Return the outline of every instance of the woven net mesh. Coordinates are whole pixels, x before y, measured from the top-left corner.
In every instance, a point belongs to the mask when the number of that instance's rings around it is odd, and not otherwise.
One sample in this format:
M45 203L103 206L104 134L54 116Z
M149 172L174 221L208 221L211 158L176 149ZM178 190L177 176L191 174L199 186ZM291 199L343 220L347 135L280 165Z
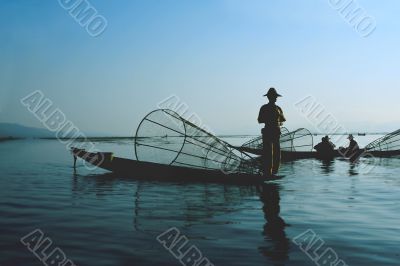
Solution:
M396 151L400 150L400 130L397 130L382 137L372 142L365 147L366 150L373 151Z
M259 166L256 160L231 146L226 142L218 138L205 130L183 118L173 111L166 109L159 109L148 114L141 122L137 130L135 140L135 152L137 160L162 164L221 171L229 173L258 173Z
M280 145L281 143L281 150L286 151L312 151L313 147L313 137L310 131L306 130L308 129L301 128L291 132L289 132L286 128L282 127L281 130ZM246 148L255 149L259 150L263 148L263 143L262 136L259 136L243 144L242 147Z

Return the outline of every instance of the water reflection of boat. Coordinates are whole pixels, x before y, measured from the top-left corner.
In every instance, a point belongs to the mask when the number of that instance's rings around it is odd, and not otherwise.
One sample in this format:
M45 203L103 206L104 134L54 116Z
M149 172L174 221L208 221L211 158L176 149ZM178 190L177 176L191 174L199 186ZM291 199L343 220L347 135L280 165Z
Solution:
M75 195L81 198L87 196L92 199L91 194L96 194L98 200L106 200L108 196L120 195L121 183L130 188L129 210L133 210L133 226L136 231L147 232L161 230L166 226L186 227L198 223L216 216L238 211L241 210L240 204L244 198L249 198L258 194L255 186L244 186L201 183L197 183L189 185L185 183L173 182L152 182L137 180L110 173L105 174L82 177L74 174L72 189Z
M152 238L169 227L175 227L184 230L198 224L211 224L210 230L215 227L213 225L234 223L235 220L228 220L232 217L237 218L235 214L249 208L249 204L242 204L244 199L259 196L260 202L253 207L258 210L261 202L262 211L259 215L260 219L264 213L265 224L256 230L262 233L264 240L261 245L257 245L258 252L275 263L284 263L288 257L290 243L285 231L286 224L280 216L280 203L279 184L271 183L255 186L245 186L199 183L191 185L175 182L156 182L138 181L115 174L109 173L107 174L85 176L73 175L72 193L81 202L92 200L112 202L115 209L126 208L130 210L133 229L141 234L137 238L147 235ZM121 188L130 195L127 202L125 196L121 196ZM206 232L199 232L213 235L211 230ZM216 230L220 230L221 227L216 226ZM223 234L228 240L230 236ZM227 235L231 232L228 228ZM122 203L118 201L124 199Z

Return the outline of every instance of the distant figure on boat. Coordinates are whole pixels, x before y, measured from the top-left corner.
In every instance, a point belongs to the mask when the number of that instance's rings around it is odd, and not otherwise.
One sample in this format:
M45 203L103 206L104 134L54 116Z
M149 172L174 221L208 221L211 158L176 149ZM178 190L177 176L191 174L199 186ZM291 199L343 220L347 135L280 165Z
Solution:
M359 150L359 146L357 142L354 139L354 137L351 133L348 137L349 141L350 142L348 147L347 149L351 151L355 150Z
M278 97L281 97L274 88L270 88L267 94L263 95L268 97L268 104L262 106L259 113L258 120L259 123L264 123L266 126L262 129L263 147L263 171L265 176L269 177L273 176L277 174L279 169L281 157L280 146L280 137L281 133L280 128L286 120L284 116L281 108L275 104Z
M354 140L354 137L351 133L348 137L349 141L349 146L346 148L340 147L339 150L344 156L354 160L357 159L358 156L357 156L360 150L358 143Z
M318 155L324 158L329 158L334 156L335 149L335 145L331 142L329 136L326 136L322 138L321 142L314 146L314 149L317 151Z

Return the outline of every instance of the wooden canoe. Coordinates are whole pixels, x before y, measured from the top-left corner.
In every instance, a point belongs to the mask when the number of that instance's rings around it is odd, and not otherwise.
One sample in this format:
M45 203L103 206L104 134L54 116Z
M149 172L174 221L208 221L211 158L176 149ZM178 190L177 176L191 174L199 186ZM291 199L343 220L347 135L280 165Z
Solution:
M260 184L267 180L263 176L255 174L237 173L232 173L226 174L221 171L169 165L146 162L116 157L114 157L112 153L102 152L94 153L88 152L82 149L72 148L71 151L75 159L79 157L91 165L107 170L122 176L133 177L137 179L156 180L181 181L230 183L239 184Z

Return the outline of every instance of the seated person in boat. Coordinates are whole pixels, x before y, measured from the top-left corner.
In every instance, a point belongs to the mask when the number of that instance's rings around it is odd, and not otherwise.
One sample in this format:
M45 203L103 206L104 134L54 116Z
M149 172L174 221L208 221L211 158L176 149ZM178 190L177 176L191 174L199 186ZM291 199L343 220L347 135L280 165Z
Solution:
M329 136L324 136L326 137L323 137L321 142L314 146L314 148L317 152L319 155L326 156L333 156L334 152L335 146L330 140Z
M350 158L355 157L356 157L360 150L358 143L354 140L354 137L351 133L348 137L349 141L349 146L346 148L340 147L339 150L343 156Z

